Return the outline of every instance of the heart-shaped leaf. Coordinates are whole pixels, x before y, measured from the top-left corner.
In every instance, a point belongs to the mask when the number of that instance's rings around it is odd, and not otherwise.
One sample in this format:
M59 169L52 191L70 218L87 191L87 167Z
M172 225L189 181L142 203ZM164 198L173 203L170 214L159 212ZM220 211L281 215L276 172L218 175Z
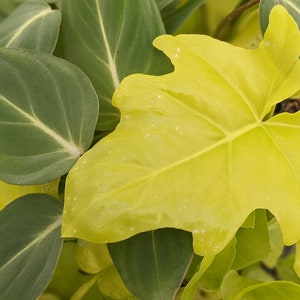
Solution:
M92 141L95 126L98 114L98 100L94 90L87 76L78 68L68 62L45 53L17 49L1 48L0 53L0 135L1 139L0 148L0 179L7 182L17 184L36 184L48 182L66 173L89 146Z
M295 243L300 237L300 164L298 146L300 130L300 113L290 114L284 113L269 117L270 112L275 105L300 90L300 34L296 23L283 7L278 5L273 8L270 17L270 24L260 45L256 50L247 50L201 35L160 36L154 44L169 56L175 67L175 72L161 76L133 75L124 80L115 93L114 103L121 111L121 122L113 133L102 140L82 156L67 177L65 210L63 220L63 236L74 236L99 243L112 242L125 239L139 232L165 227L180 228L193 233L194 247L197 254L213 256L225 247L251 212L257 208L267 208L276 216L283 231L285 244Z
M91 79L99 97L100 103L100 112L97 130L112 130L119 121L119 110L110 104L113 93L123 78L131 73L141 73L160 74L172 70L169 62L158 50L151 46L153 39L165 31L155 0L138 0L134 1L130 0L107 1L95 0L86 1L78 0L61 0L60 7L63 19L60 37L60 44L63 48L61 56L79 66Z
M33 1L20 4L0 25L0 47L9 47L33 49L52 53L55 47L58 35L61 18L60 10L52 10L44 1Z
M36 299L48 285L55 268L62 245L62 239L60 238L62 206L58 200L51 196L43 194L31 194L17 199L0 212L0 287L2 299Z

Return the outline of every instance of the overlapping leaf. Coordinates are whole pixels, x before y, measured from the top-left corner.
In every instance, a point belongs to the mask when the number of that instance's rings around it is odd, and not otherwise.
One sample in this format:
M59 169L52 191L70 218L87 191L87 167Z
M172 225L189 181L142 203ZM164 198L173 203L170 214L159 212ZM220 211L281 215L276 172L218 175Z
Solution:
M58 200L51 196L43 194L31 194L19 198L0 212L0 287L2 299L36 299L47 286L55 269L62 244L62 239L60 238L62 206Z
M214 255L226 246L251 211L257 208L267 208L276 216L282 229L285 243L293 243L300 238L300 201L300 165L298 145L300 130L300 114L281 114L268 118L269 113L274 105L296 93L300 88L300 35L297 25L283 7L275 6L270 16L270 24L257 50L245 50L205 36L197 35L162 36L155 41L155 45L169 56L176 68L173 73L162 76L133 75L124 80L114 95L114 102L122 113L120 124L112 134L102 140L81 158L68 175L63 223L63 236L74 236L101 243L119 241L140 232L162 227L172 227L184 229L193 233L195 252L204 255Z
M107 1L94 0L90 1L74 0L61 0L60 7L63 19L60 36L61 55L66 59L79 66L90 78L97 92L100 102L100 112L97 130L112 130L119 121L119 111L111 103L113 93L123 78L128 75L134 73L163 74L164 71L170 71L171 67L167 59L151 45L153 39L165 31L155 0L137 0L133 2L131 0Z
M87 76L77 67L63 60L41 52L1 48L0 53L0 135L1 139L0 148L0 179L13 184L36 184L48 182L68 172L79 157L89 146L92 140L98 113L98 101L94 90Z
M55 47L58 35L61 17L59 10L51 10L48 4L42 1L31 1L22 4L11 13L0 26L0 46L5 47L15 47L39 50L52 53Z

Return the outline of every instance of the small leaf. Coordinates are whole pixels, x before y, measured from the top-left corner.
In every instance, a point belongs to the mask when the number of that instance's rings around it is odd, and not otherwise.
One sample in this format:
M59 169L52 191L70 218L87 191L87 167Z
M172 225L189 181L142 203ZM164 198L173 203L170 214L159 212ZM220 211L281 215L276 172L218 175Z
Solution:
M40 193L47 194L51 195L55 197L58 197L58 191L59 179L40 185L26 186L24 186L7 184L7 183L0 181L0 210L8 204L14 200L18 198L27 194L34 193Z
M261 0L260 3L259 13L260 15L260 25L262 33L264 33L268 25L269 21L269 15L271 11L274 6L279 4L286 8L286 9L289 13L294 19L297 23L300 28L300 4L299 0Z
M113 93L123 78L131 73L143 73L160 74L172 70L169 62L159 51L152 46L153 39L166 32L155 0L121 0L115 1L107 0L103 1L99 0L84 1L80 0L61 0L60 7L63 19L61 30L60 45L63 49L62 56L80 67L90 78L97 92L100 102L100 112L97 130L112 130L119 121L119 110L110 104Z
M0 171L0 179L13 184L38 184L48 182L68 172L75 162L89 146L92 141L98 110L98 100L93 88L87 76L75 66L63 60L45 53L18 49L9 49L1 48L0 53L0 134L1 138L0 151L1 166Z
M266 258L270 251L269 237L265 212L264 210L255 210L255 224L254 228L240 228L236 234L236 241L237 239L236 248L236 255L233 264L232 269L239 269L243 268L260 260Z
M166 227L173 227L192 232L195 252L202 256L213 256L220 252L232 239L249 214L257 208L266 208L276 217L282 229L284 242L293 245L300 237L299 199L300 191L300 164L298 146L300 131L300 113L291 114L283 113L267 118L273 106L300 90L300 34L296 23L282 6L278 5L273 8L268 29L258 48L254 50L246 50L203 35L160 36L154 44L169 56L175 66L175 72L161 76L153 76L138 74L132 75L123 80L114 95L114 103L121 111L121 120L115 131L100 141L80 158L67 177L65 209L63 217L63 236L75 236L92 242L103 243L120 241L141 232Z
M0 290L2 299L36 299L48 285L54 271L62 245L62 240L60 237L62 206L59 201L51 196L42 194L30 194L17 199L0 212Z
M183 231L166 228L139 234L127 240L113 244L108 244L108 248L114 262L127 288L137 297L144 300L172 300L178 290L193 256L192 237L189 233Z
M52 53L55 47L58 35L61 18L60 10L52 10L47 3L40 1L30 1L32 2L27 2L20 5L0 24L0 47L9 47L33 49Z

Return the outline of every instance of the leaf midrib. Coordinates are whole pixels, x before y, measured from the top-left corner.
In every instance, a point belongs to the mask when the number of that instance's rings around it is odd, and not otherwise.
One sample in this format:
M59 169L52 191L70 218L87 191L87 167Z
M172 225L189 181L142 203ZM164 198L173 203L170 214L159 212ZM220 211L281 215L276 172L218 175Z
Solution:
M123 190L129 189L130 187L135 185L166 172L171 169L179 166L204 154L224 144L231 142L242 135L254 129L262 126L262 122L254 122L226 136L219 141L193 154L172 163L155 171L152 173L142 177L137 180L128 183L115 189L108 193L104 194L104 198L110 197L114 194L119 192Z
M12 263L20 256L32 247L33 247L41 241L46 238L46 236L53 232L54 231L59 227L61 226L62 222L61 216L57 216L55 221L45 228L40 233L39 231L37 236L24 248L23 247L21 251L18 251L18 253L9 259L6 264L4 264L0 269L0 273L3 270Z
M8 99L2 95L0 95L0 99L1 99L14 110L16 111L24 117L34 126L38 128L44 132L50 137L54 140L68 153L75 158L78 158L83 152L83 150L78 147L73 143L66 140L60 135L49 127L38 118L34 117L29 114L25 112L19 107L13 103Z

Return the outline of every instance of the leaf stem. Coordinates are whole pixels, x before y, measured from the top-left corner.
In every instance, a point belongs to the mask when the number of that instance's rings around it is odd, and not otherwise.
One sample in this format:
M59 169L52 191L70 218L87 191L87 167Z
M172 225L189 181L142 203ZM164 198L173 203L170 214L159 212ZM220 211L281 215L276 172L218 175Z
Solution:
M223 19L218 25L213 35L216 38L221 39L222 36L221 35L222 30L226 25L226 24L231 22L236 19L241 15L248 9L254 6L260 2L260 0L251 0L236 8Z

